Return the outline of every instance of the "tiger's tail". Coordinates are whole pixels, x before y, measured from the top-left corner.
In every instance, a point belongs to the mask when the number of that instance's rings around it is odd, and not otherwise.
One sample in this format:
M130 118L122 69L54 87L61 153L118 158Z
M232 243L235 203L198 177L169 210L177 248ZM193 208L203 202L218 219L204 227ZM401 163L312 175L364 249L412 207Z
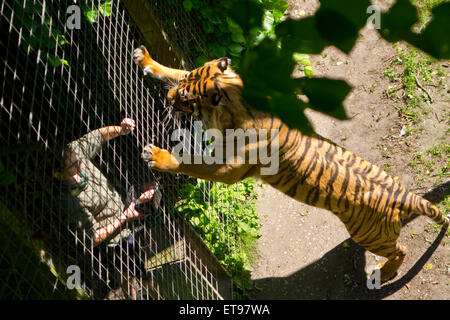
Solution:
M438 208L429 201L415 194L409 193L410 198L408 202L409 202L408 208L404 211L407 215L405 218L409 217L411 214L415 213L419 214L424 215L430 218L439 225L443 225L448 226L450 220L448 216L446 217L442 214Z

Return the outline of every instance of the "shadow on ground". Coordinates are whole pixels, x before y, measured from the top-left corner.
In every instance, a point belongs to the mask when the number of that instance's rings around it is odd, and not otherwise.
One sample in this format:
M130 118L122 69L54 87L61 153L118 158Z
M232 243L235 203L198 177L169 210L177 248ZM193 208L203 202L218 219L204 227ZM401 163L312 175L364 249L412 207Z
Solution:
M349 238L338 245L318 260L286 277L272 277L253 280L256 288L251 295L251 299L352 299L367 300L382 299L391 295L403 287L417 275L438 247L446 232L446 228L441 228L440 232L434 241L407 272L382 285L379 289L369 289L367 285L367 278L365 270L366 261L365 256L365 250L358 245ZM449 192L450 182L446 182L422 196L434 202L440 202ZM405 224L411 222L416 216L409 219Z

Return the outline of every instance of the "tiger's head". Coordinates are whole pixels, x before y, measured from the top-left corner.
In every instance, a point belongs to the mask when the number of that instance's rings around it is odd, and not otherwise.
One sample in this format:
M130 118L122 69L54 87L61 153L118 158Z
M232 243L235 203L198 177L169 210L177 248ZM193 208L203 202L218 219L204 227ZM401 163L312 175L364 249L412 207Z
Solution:
M224 132L225 129L233 129L241 126L239 123L242 119L242 114L248 114L249 110L242 100L242 95L243 84L242 80L233 70L230 66L230 59L226 58L220 58L206 63L201 67L190 72L183 78L172 88L168 91L168 100L175 110L194 114L197 118L203 122L204 129L214 128Z

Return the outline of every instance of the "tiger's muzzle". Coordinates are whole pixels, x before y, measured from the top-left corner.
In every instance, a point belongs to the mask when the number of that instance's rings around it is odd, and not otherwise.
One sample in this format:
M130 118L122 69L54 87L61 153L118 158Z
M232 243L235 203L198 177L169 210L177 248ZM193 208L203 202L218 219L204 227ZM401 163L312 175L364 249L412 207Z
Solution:
M186 95L182 95L184 94L176 87L175 87L171 89L170 89L167 95L168 100L170 104L174 107L174 109L178 111L185 112L193 113L194 111L194 106L197 101L196 99L187 99Z

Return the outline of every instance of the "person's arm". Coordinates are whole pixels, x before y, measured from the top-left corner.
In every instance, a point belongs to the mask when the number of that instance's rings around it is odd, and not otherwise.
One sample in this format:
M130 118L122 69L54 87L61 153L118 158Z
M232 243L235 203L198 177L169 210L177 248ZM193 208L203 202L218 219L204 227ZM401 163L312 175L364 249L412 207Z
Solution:
M143 214L139 213L136 209L136 202L144 203L150 200L153 196L155 192L155 188L151 188L140 195L140 197L135 201L131 202L128 208L124 210L124 211L120 217L115 219L107 225L101 228L95 230L95 234L94 245L97 245L103 241L116 231L126 220L133 219L139 219L148 216L148 214Z
M103 143L112 139L120 135L125 135L130 133L135 128L135 124L134 120L128 118L122 119L121 126L110 126L97 129L91 131L80 138L68 144L69 150L73 151L78 159L91 159L99 152L101 148Z
M125 135L130 133L135 128L135 124L134 120L128 118L124 118L126 119L123 119L120 126L109 126L98 129L97 129L100 133L104 141L108 141L119 136L120 135Z
M118 229L127 219L125 213L120 216L120 217L116 219L111 223L99 229L95 230L94 246L95 245L97 245L102 242Z

